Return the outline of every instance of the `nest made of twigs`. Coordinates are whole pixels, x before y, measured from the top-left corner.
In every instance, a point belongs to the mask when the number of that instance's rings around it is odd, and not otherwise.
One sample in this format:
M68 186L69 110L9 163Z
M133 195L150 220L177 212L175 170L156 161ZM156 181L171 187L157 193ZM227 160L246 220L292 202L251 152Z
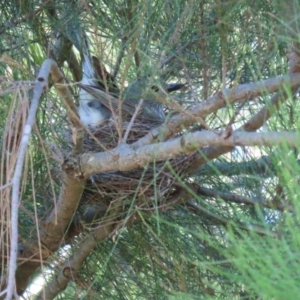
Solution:
M128 172L121 172L119 171L92 175L88 181L82 198L81 205L105 205L109 209L114 206L114 214L125 212L132 206L133 200L135 207L143 208L152 207L159 202L161 204L174 190L179 178L183 176L193 162L196 154L191 154L174 158L167 161L157 161L149 164L143 168L135 169ZM139 139L144 136L151 130L160 125L165 121L161 119L152 119L142 113L138 114L135 118L133 124L129 125L134 111L130 114L126 109L126 115L122 116L122 123L115 120L109 120L97 128L89 129L92 134L86 133L84 140L84 151L96 152L108 150L116 147L130 125L130 130L126 142L130 144L135 142ZM118 115L117 113L112 115Z
M194 158L194 155L187 155L175 158L168 161L160 161L148 164L145 168L136 169L129 172L112 172L101 174L93 175L89 181L84 195L87 201L99 201L99 198L111 201L118 199L143 198L151 199L156 196L161 197L165 195L175 181L177 177L184 174ZM84 141L84 150L95 152L111 149L118 145L119 137L115 123L108 123L93 130L92 129L93 136L86 134ZM138 122L133 125L128 136L127 143L130 144L147 134L154 126L148 122L141 123L139 119ZM122 128L123 134L127 129L128 123L124 122Z
M159 125L159 123L152 124L147 120L143 120L139 119L134 122L131 127L128 121L124 121L120 126L115 120L111 119L96 128L90 129L91 134L87 133L85 135L83 144L83 148L85 152L91 151L92 152L97 152L109 150L115 148L123 137L129 126L130 126L129 134L126 140L126 144L131 144L135 142L139 139L146 135L149 131Z

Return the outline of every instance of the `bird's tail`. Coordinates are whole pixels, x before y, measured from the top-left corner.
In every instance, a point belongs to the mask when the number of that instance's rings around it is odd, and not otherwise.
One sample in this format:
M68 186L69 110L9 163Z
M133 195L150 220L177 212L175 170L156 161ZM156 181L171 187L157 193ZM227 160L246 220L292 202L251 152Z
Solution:
M92 57L90 52L90 48L88 38L86 34L82 29L80 26L76 26L73 24L70 29L70 38L75 47L83 54L82 67L83 76L82 79L82 84L89 85L95 85L96 75L93 65Z
M82 80L82 84L89 85L95 85L95 82L96 78L94 69L92 65L92 61L90 57L90 56L83 54L84 56L82 64L82 69L83 75Z

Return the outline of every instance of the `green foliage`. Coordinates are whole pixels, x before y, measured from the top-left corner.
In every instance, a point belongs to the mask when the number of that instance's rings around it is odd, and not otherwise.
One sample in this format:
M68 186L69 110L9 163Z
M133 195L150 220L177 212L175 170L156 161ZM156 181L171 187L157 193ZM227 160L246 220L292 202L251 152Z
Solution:
M85 262L76 279L55 299L296 299L300 291L298 259L299 255L299 158L298 149L257 147L253 148L237 147L232 151L204 165L191 175L179 174L173 169L172 175L178 178L178 183L188 190L190 183L220 194L194 193L190 200L176 205L163 212L157 210L150 219L145 212L135 207L139 190L134 199L126 199L130 204L128 215L136 208L142 221L137 224L122 227L105 241L101 241ZM88 33L93 54L100 58L111 73L117 69L116 80L121 89L138 77L148 76L156 80L161 77L168 82L187 82L187 91L175 94L174 99L187 109L212 95L224 87L231 87L285 74L288 70L286 54L291 43L299 43L299 2L291 0L285 6L279 1L191 1L177 0L51 1L10 1L0 3L0 53L4 53L12 60L0 59L0 72L10 81L33 81L42 62L49 56L56 58L53 49L57 32L75 44L70 25L80 26ZM27 165L23 181L22 200L19 217L19 232L21 240L31 242L49 215L58 197L62 178L60 164L71 148L69 126L63 102L49 83L49 89L41 100L36 123L28 152ZM229 105L210 115L205 120L211 129L224 128L233 118L232 127L236 130L269 103L272 95L265 95L242 103ZM299 130L299 94L294 94L287 88L289 98L264 125L263 131ZM71 51L62 52L60 67L69 81L71 90L76 94L76 68L70 64ZM7 114L16 108L10 108L13 98L12 93L0 97L0 129L3 136ZM93 227L72 239L70 250L74 254L79 244ZM58 256L46 266L52 271L57 272L61 266ZM253 200L243 202L233 199L233 195ZM42 3L44 8L38 13L34 13ZM75 50L75 57L79 62L80 54ZM1 270L6 269L3 259ZM154 195L157 204L159 196ZM118 56L123 52L122 61Z

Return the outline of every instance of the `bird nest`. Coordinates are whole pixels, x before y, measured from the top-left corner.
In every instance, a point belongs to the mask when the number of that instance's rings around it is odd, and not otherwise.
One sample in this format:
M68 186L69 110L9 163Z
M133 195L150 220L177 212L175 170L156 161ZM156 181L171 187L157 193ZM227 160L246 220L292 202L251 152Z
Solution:
M136 169L126 172L119 171L92 175L88 181L81 202L81 206L85 206L101 205L107 207L106 215L112 215L107 212L113 209L114 215L126 213L130 207L137 207L141 209L147 209L159 203L161 205L174 190L180 178L186 173L191 164L195 159L196 154L191 154L178 157L165 161L160 161L152 162L143 168ZM84 140L84 151L98 152L112 149L117 146L120 141L128 130L128 125L130 130L126 142L130 144L135 142L142 137L146 135L149 131L163 123L163 121L154 121L144 117L142 115L138 115L131 126L130 124L130 118L125 119L121 126L116 122L112 120L108 121L97 128L91 129L91 133L86 133Z
M157 126L158 126L162 123L157 122L153 124L146 119L143 120L139 119L134 122L131 127L128 121L124 121L120 126L115 120L111 119L98 127L88 130L91 132L87 132L84 139L83 148L85 152L91 151L92 152L97 152L106 151L114 148L118 145L120 140L124 138L126 131L129 130L129 133L126 140L126 143L131 144L135 142L147 134L151 130Z

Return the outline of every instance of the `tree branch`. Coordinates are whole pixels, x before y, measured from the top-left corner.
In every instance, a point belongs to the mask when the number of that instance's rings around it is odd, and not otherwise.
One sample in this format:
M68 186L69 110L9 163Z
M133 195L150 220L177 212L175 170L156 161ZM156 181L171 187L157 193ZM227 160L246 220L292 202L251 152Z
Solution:
M144 220L144 217L148 217L157 212L157 208L153 206L152 210L147 210L142 218L140 211L136 210L126 219L120 221L114 224L110 223L102 223L89 235L82 241L77 250L72 257L68 259L68 261L61 269L57 276L41 292L37 300L48 299L54 299L59 293L65 289L70 281L76 279L77 273L81 268L83 263L90 253L97 245L101 241L113 235L116 230L126 226L130 226ZM193 196L184 188L178 188L169 198L159 210L160 211L165 211L176 204L187 201ZM197 187L190 184L189 188L195 192Z
M201 195L210 197L224 199L222 200L227 201L241 204L241 203L249 205L259 205L268 208L282 211L286 208L282 205L274 202L267 201L263 199L254 198L250 198L245 196L239 195L232 193L226 192L222 192L215 190L204 188L202 187L198 189L199 194Z
M272 115L275 112L279 109L280 104L281 104L288 99L289 94L285 88L283 93L279 92L272 97L269 103L249 120L238 130L247 131L254 131L260 128ZM193 166L189 169L189 173L192 174L202 165L206 163L211 160L231 151L232 151L233 147L225 147L223 146L219 147L213 146L204 150L203 155L199 155L198 160L194 162ZM291 78L295 78L290 82L291 94L294 94L299 86L298 78L300 73L295 73L300 71L300 56L298 52L294 46L289 56L289 71L290 75L278 78ZM284 88L284 85L281 86ZM267 82L268 80L264 81ZM272 81L274 80L270 79Z
M34 124L35 120L36 113L38 108L40 98L47 87L47 79L49 75L51 66L51 61L46 61L42 66L36 81L35 84L33 97L30 108L28 113L28 117L25 125L23 134L21 139L20 146L14 174L12 181L12 190L11 213L11 246L10 253L7 292L6 299L11 300L14 293L15 289L15 273L17 269L18 238L18 217L20 190L20 185L23 167L24 162L28 144L30 139L32 128Z
M273 146L286 145L296 147L300 145L298 134L294 133L284 132L279 133L275 132L262 132L258 133L254 132L243 132L237 131L227 138L218 133L203 130L198 132L188 133L187 135L160 143L144 146L136 150L132 149L129 145L121 145L108 152L90 153L84 153L80 159L80 169L82 173L80 175L86 178L93 174L115 171L127 171L144 166L148 163L154 161L170 159L176 156L187 154L195 151L206 146L230 147L241 146ZM64 167L68 169L69 165L67 161ZM71 175L76 177L76 171ZM72 168L69 169L73 172Z
M71 94L65 81L62 73L55 62L52 60L51 75L53 80L55 84L55 87L65 106L66 107L69 121L72 126L73 140L74 145L72 153L75 155L81 153L83 150L83 142L84 130L77 114L77 109L74 103L72 94Z
M175 116L166 124L154 129L144 137L135 142L132 146L136 148L153 143L159 137L161 141L163 141L174 135L182 130L182 128L186 128L194 124L198 117L204 119L205 117L230 103L238 102L255 98L265 94L277 92L279 90L288 87L294 88L300 86L300 73L296 73L290 75L282 76L253 83L245 84L229 89L223 89L207 100L191 107L187 112L187 114L180 114Z
M76 179L70 177L64 173L62 180L62 185L58 202L48 218L44 224L44 226L40 231L40 240L45 250L41 255L43 259L45 259L58 249L64 236L66 230L76 210L85 186L85 179L77 177ZM73 100L65 84L57 84L60 82L64 83L63 80L62 74L54 61L50 59L46 59L42 66L37 81L44 83L36 86L39 90L35 93L41 93L35 95L34 99L44 91L49 73L51 74L58 92L66 105L71 123L75 124L76 128L81 127L80 123L76 114ZM16 282L18 294L21 294L27 286L29 278L40 265L41 263L34 260L40 258L40 254L35 252L38 247L31 246L33 247L23 252L21 258L29 258L29 260L18 266L16 274ZM75 148L75 154L80 153L80 134L77 134L77 144Z
M191 201L186 202L186 206L189 210L198 215L202 217L204 216L214 222L214 224L222 225L227 228L231 226L240 228L241 229L250 231L255 232L261 235L266 235L276 237L278 237L278 234L267 230L267 228L253 224L248 224L240 222L235 222L231 219L228 219L210 212L200 206L196 204Z

